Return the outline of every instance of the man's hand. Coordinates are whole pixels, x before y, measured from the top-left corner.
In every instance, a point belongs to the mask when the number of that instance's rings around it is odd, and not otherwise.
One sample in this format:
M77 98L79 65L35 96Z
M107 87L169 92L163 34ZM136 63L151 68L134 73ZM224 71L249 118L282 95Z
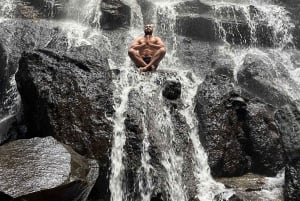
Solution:
M136 45L134 48L134 49L139 50L145 46L146 46L146 43L142 43L144 44Z
M142 72L155 71L156 69L156 68L153 64L152 66L148 66L142 67L139 68L140 72Z

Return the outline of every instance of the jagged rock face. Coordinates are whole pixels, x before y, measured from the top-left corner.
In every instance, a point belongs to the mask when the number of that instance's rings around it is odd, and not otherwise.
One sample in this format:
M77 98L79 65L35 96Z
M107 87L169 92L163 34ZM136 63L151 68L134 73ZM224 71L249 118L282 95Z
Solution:
M287 8L287 9L290 13L290 15L295 25L295 28L293 33L295 44L298 49L300 49L300 22L299 17L300 7L300 3L299 1L291 0L275 0L280 3Z
M70 50L69 54L56 53L49 50L42 50L24 53L20 61L19 71L16 75L18 89L21 95L24 108L24 118L25 118L29 136L53 136L58 140L69 145L78 152L83 155L94 158L100 161L100 175L96 185L97 186L96 195L100 191L102 196L107 196L107 177L109 165L109 151L111 146L110 141L112 134L112 124L106 117L112 115L113 109L111 79L111 73L108 68L108 64L106 59L102 58L100 53L90 47L88 48L81 47Z
M57 139L71 146L77 151L82 154L99 159L103 159L107 157L108 150L110 146L109 140L112 132L112 124L105 116L113 114L112 102L111 79L111 74L106 60L100 57L97 62L90 60L81 53L70 55L60 55L49 50L41 50L27 53L22 56L18 73L16 75L17 85L23 101L25 117L28 123L29 133L33 136L53 136Z
M286 104L292 101L291 98L293 96L300 97L300 94L298 90L293 90L294 86L299 85L289 77L291 77L289 73L286 68L279 63L275 65L268 61L258 55L254 55L248 54L245 58L243 65L239 71L237 75L238 83L244 88L254 95L260 98L266 102L271 104L275 106L281 106Z
M130 25L130 20L131 16L130 15L131 9L130 7L119 0L103 0L101 3L101 9L102 13L101 20L101 27L104 29L115 29L121 27L126 27Z
M233 82L232 77L225 75L223 71L219 71L223 73L213 73L207 76L204 82L199 86L196 98L196 106L195 110L199 123L199 133L201 142L208 153L208 162L212 171L212 175L217 177L224 176L236 176L241 175L249 171L267 175L274 175L283 167L284 161L279 135L272 115L274 109L266 105L261 102L254 100L254 96L250 96L238 88L233 87Z
M16 20L9 20L1 22L0 31L0 61L1 59L0 70L1 75L0 82L1 86L0 91L0 118L3 115L8 113L11 108L15 104L16 98L16 93L12 93L17 90L12 85L12 79L17 69L20 56L23 51L28 50L35 48L44 47L51 38L54 31L44 22L36 23L32 23L32 21L26 20L14 21Z
M26 140L18 140L1 146L0 158L1 162L0 167L1 171L0 175L1 181L0 190L16 200L30 200L34 201L43 200L54 200L69 201L76 200L85 201L96 180L98 173L98 166L96 161L88 160L84 158L71 149L71 148L60 143L50 136L46 138L34 138Z
M300 113L296 106L292 105L286 105L276 112L276 119L281 135L284 150L286 155L287 161L285 172L285 189L284 193L285 197L285 200L295 201L300 199L300 159L300 134L299 136L300 128L300 120L299 122Z

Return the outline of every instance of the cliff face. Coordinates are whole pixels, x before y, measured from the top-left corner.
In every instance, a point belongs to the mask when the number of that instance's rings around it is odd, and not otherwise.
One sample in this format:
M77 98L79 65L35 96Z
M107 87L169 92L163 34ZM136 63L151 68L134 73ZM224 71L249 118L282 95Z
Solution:
M119 175L125 177L120 182L127 200L142 200L142 196L149 195L151 200L174 200L179 199L196 200L199 193L196 171L198 163L195 159L199 153L192 141L190 133L195 131L205 150L212 176L237 191L231 200L258 200L256 192L268 187L261 186L249 187L244 180L241 185L235 177L251 173L273 177L285 168L284 196L287 201L299 201L299 145L298 140L299 114L299 83L295 79L300 60L299 47L299 4L294 1L279 1L291 13L295 50L282 34L289 34L272 27L267 21L262 8L255 5L246 6L238 4L217 5L196 1L183 1L168 7L159 7L155 2L139 0L137 4L141 10L142 21L146 23L156 20L156 33L167 43L168 53L158 71L152 74L141 74L128 63L127 47L132 41L138 15L137 8L127 2L117 0L89 1L95 3L86 15L88 1L57 0L52 2L27 0L18 3L13 13L2 9L0 13L8 18L1 22L0 31L0 118L1 144L20 138L29 138L24 143L29 143L32 138L52 136L60 142L66 144L85 157L96 159L99 164L98 178L93 190L89 193L94 183L92 179L87 187L75 182L60 190L75 195L65 199L76 200L78 195L71 190L85 188L80 200L87 200L86 192L91 200L110 200L109 181L112 177L112 149L123 150ZM82 25L60 24L57 19L75 20ZM114 147L123 137L127 140L122 147ZM222 191L218 194L211 200L223 200ZM175 190L171 187L176 184L183 184L184 188ZM258 183L265 183L264 178L254 176ZM56 187L45 194L56 195ZM288 61L284 60L278 55L288 55ZM115 136L125 133L116 143ZM20 94L22 109L17 102ZM13 196L4 191L2 196ZM124 110L118 111L125 102ZM175 18L167 21L173 13ZM46 146L42 140L41 146ZM168 172L172 167L174 172Z

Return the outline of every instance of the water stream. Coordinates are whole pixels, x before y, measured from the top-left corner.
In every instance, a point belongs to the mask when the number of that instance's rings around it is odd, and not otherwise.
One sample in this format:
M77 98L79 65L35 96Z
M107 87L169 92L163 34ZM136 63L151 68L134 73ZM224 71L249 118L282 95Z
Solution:
M129 0L124 2L132 8L131 27L126 33L125 41L119 42L124 44L123 55L109 54L110 69L119 72L114 81L115 88L114 95L114 103L115 113L111 120L114 122L114 135L112 141L109 191L111 192L111 201L128 201L133 199L127 195L124 160L126 160L125 145L127 140L126 136L125 113L128 109L130 100L130 92L135 91L140 99L146 105L141 109L145 115L141 118L142 125L141 164L136 173L138 194L138 201L150 201L156 188L156 179L159 169L153 166L150 152L153 147L157 147L163 173L158 173L165 176L161 178L162 189L168 195L167 199L171 201L186 201L190 199L188 186L183 176L185 170L184 165L188 163L183 150L178 150L175 125L169 106L164 104L164 98L161 93L163 83L166 79L180 82L182 86L181 100L183 107L179 109L179 113L183 116L186 123L188 141L191 145L192 155L191 169L196 187L195 197L200 201L212 201L217 194L224 193L224 200L232 194L222 184L218 183L211 177L206 154L200 142L198 135L198 123L194 114L194 98L197 88L203 80L195 75L192 70L182 70L180 62L176 55L178 46L176 35L174 30L177 14L173 6L185 0L170 1L155 0L152 19L155 28L154 35L158 35L165 41L168 51L166 56L159 66L157 73L139 73L134 67L127 54L127 48L135 37L143 35L143 18L140 6L136 0ZM231 57L235 64L234 74L237 82L237 74L247 54L251 53L265 56L270 63L274 60L269 57L268 51L277 55L277 61L283 63L291 73L294 80L300 83L299 76L295 75L296 69L292 67L290 55L284 48L293 46L291 31L293 26L284 8L270 4L271 1L253 1L242 2L238 1L209 1L214 10L215 22L219 27L218 31L222 38L224 45L219 48L219 52ZM101 31L100 22L101 12L100 8L101 0L70 0L66 8L67 16L65 20L59 22L53 21L53 26L59 26L67 35L69 48L76 46L89 45L112 52L113 44L115 39L113 35L105 34ZM259 41L258 31L261 24L271 28L272 44L267 50L258 47ZM234 26L228 30L222 22L229 17L235 20L238 25L241 19L247 22L250 35L249 39L243 38L243 34ZM15 5L13 0L5 0L0 2L0 17L8 18L13 16ZM232 44L228 39L228 34L241 39L241 44ZM294 99L300 98L299 94L290 89L284 88ZM149 123L147 114L151 114L153 122ZM279 187L283 177L274 183ZM124 58L120 64L118 56ZM269 196L267 192L261 196Z
M233 60L235 65L234 70L234 77L237 83L237 75L244 62L246 56L251 54L260 56L268 64L273 67L274 71L278 71L276 66L280 65L284 66L289 72L292 79L297 83L299 83L299 76L297 76L298 69L294 69L291 59L292 55L289 50L294 48L292 32L294 25L284 7L272 4L272 1L267 2L261 1L254 0L238 3L230 1L214 2L212 6L214 10L215 22L218 28L218 32L225 45L218 47L221 54L228 56ZM292 100L296 100L300 98L300 93L283 80L277 80L279 89L287 93L289 97L292 97ZM226 20L233 19L236 21L230 25L230 28L226 27ZM247 24L247 28L240 28L243 23ZM249 32L249 35L240 32L245 30ZM238 39L237 45L234 40ZM261 47L262 44L267 47Z

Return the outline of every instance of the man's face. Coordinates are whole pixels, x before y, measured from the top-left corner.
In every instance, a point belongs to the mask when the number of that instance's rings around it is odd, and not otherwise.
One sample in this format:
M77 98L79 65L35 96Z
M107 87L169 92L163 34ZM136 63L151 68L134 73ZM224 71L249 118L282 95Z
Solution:
M144 29L145 35L152 35L153 31L153 25L149 24L148 24L144 26Z

